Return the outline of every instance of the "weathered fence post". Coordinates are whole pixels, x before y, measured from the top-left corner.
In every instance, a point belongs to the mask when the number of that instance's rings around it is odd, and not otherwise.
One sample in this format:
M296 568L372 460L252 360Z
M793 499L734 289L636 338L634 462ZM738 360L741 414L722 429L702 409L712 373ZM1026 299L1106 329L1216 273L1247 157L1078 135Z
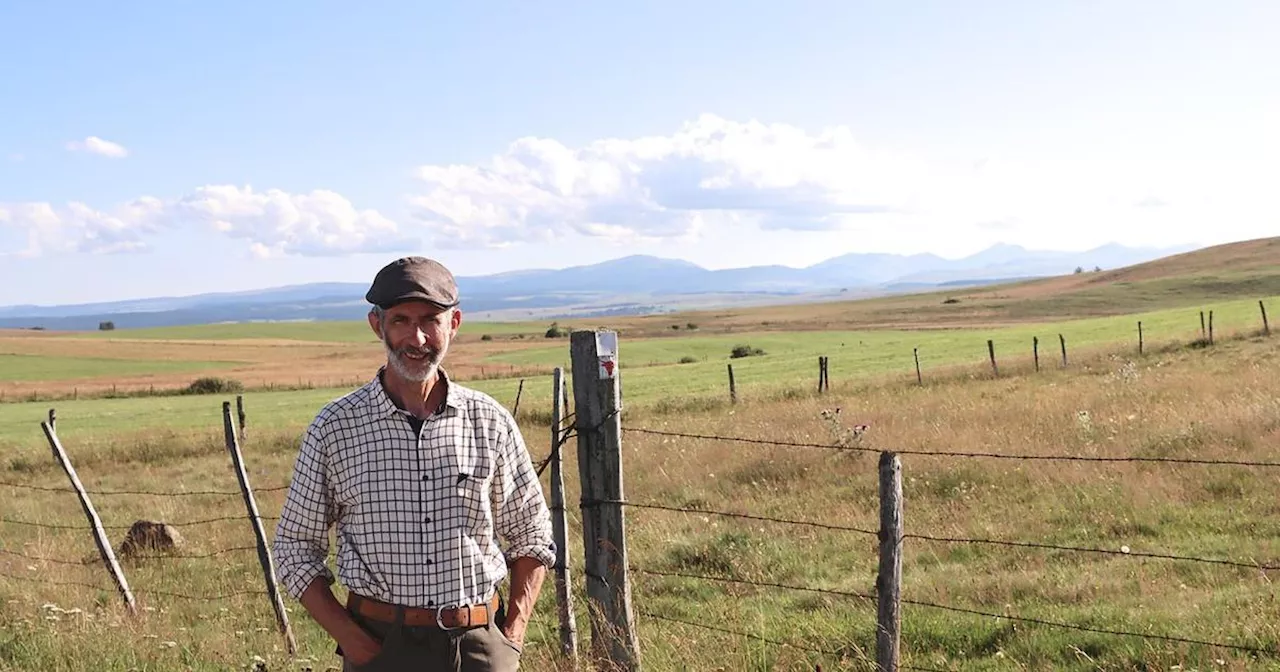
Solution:
M1033 336L1033 350L1034 370L1038 373L1040 369L1038 351L1038 336Z
M512 417L514 418L518 417L518 410L523 390L525 379L520 379L517 392L511 413Z
M41 425L55 457L63 468L79 498L83 510L89 522L96 546L123 599L130 614L136 617L137 613L136 602L126 579L116 559L112 545L108 539L99 517L68 456L62 446L52 425L48 422L42 422Z
M566 408L566 390L562 367L555 367L553 374L553 405L551 429L550 478L551 497L550 508L552 516L554 541L556 545L555 587L557 600L561 646L561 653L569 662L573 670L578 670L577 649L577 632L572 599L571 581L568 563L567 518L565 506L564 482L562 469L564 436L563 427Z
M56 409L50 408L48 412L48 423L52 431L56 434Z
M1209 345L1214 345L1214 311L1210 309L1209 313L1208 326L1208 341Z
M1062 365L1065 369L1068 364L1067 349L1065 341L1065 337L1061 334L1059 334L1061 349Z
M239 432L239 436L242 441L246 438L246 434L245 430L246 426L246 414L243 401L243 395L237 395L236 402Z
M900 607L902 571L903 509L900 459L895 453L881 452L879 463L880 524L879 536L879 570L876 583L878 620L876 647L878 669L882 672L894 672L898 671L901 616Z
M578 459L582 496L585 572L591 619L593 652L624 671L633 672L640 669L639 645L632 608L625 526L620 413L621 403L619 382L617 333L609 330L579 330L571 334L572 373L578 443Z
M727 364L728 379L731 402L736 404L737 398L734 374L732 364ZM576 385L575 390L576 392Z
M1270 336L1270 330L1265 305L1263 301L1259 299L1259 306L1264 327L1264 335Z
M1144 353L1144 338L1143 331L1142 322L1140 319L1137 324L1138 328L1138 354L1141 355Z
M829 390L829 379L828 366L829 358L826 356L819 356L819 376L818 391L820 394Z
M987 344L989 353L990 361L994 375L999 378L999 373L995 356L993 339L988 339Z
M913 349L913 357L915 362L915 366L917 375L917 381L919 385L923 385L922 376L918 354L918 346Z
M256 502L248 478L233 422L230 402L224 401L222 405L226 445L232 459L248 515L256 537L258 555L268 594L271 600L280 632L284 635L289 655L296 654L297 646L275 578L276 574L270 548L267 542Z
M1202 341L1207 342L1208 338L1206 328L1205 315L1202 309L1199 314L1200 314L1200 322L1202 333Z

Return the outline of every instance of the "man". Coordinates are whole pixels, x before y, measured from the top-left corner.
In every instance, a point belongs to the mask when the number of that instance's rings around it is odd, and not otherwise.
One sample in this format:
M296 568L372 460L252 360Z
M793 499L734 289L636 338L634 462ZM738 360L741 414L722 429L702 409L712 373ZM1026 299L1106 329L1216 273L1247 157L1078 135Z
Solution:
M281 582L335 641L346 671L451 670L462 672L508 672L518 668L525 630L547 570L556 560L549 511L520 432L511 414L489 396L452 382L440 366L462 320L454 275L436 261L407 256L380 269L368 291L370 328L385 344L387 363L368 384L326 405L306 429L273 544ZM346 606L330 590L335 578L325 564L330 526L337 527L337 578L350 592ZM502 599L498 586L510 576L510 599ZM498 548L498 535L508 542L505 554Z

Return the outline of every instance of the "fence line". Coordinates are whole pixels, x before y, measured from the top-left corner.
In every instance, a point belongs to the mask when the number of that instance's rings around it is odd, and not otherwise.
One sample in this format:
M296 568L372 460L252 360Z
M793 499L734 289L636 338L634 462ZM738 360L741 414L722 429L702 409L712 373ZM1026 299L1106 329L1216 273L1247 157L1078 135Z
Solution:
M584 507L605 504L614 504L634 508L658 510L691 514L710 515L747 519L764 522L770 522L800 526L808 526L828 530L853 532L871 536L877 536L878 532L861 528L814 522L779 518L750 514L712 510L708 509L683 508L651 503L645 503L626 500L591 500L583 499L580 505Z
M1187 465L1234 466L1247 467L1280 468L1280 462L1223 460L1212 460L1193 458L1174 458L1131 456L1111 457L1060 455L1020 455L979 452L908 450L892 450L896 455L910 455L928 457L986 458L1035 461L1070 461L1104 463L1147 463ZM827 444L783 441L730 436L685 433L637 427L624 426L622 430L644 434L693 439L727 441L770 446L823 449L842 452L882 453L883 449L857 446L843 446Z
M86 494L101 496L130 495L135 496L160 496L173 497L196 496L241 496L240 491L218 491L214 490L196 491L155 491L139 490L135 491L123 490L85 490ZM75 493L73 488L40 486L6 481L0 481L0 486L4 486L37 491ZM288 490L288 485L261 488L255 488L255 492L271 492Z
M1161 559L1219 565L1267 571L1280 570L1280 565L1271 565L1170 554L1105 549L1093 547L1079 547L1031 542L1000 540L938 537L920 534L904 534L903 539L916 539L936 542L995 545L1010 547L1018 547L1100 554L1129 557Z

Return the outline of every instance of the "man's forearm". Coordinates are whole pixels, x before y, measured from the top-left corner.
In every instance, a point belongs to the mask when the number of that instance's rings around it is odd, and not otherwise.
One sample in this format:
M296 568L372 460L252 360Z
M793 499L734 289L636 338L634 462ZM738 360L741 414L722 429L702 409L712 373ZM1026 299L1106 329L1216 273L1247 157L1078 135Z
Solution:
M311 615L316 622L338 643L348 641L356 629L364 632L333 594L327 582L322 578L315 578L301 596L299 602Z
M520 557L514 561L510 576L511 587L504 631L516 641L523 641L524 632L538 598L547 570L541 562L534 558Z

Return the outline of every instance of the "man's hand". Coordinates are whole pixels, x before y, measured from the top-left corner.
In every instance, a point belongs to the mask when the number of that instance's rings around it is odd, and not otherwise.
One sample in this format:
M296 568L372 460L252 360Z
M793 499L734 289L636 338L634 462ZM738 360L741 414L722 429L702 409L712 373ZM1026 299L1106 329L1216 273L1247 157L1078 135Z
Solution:
M342 650L344 658L357 667L371 661L381 650L381 643L356 622L334 596L327 583L321 579L315 579L301 595L300 603L335 641Z

